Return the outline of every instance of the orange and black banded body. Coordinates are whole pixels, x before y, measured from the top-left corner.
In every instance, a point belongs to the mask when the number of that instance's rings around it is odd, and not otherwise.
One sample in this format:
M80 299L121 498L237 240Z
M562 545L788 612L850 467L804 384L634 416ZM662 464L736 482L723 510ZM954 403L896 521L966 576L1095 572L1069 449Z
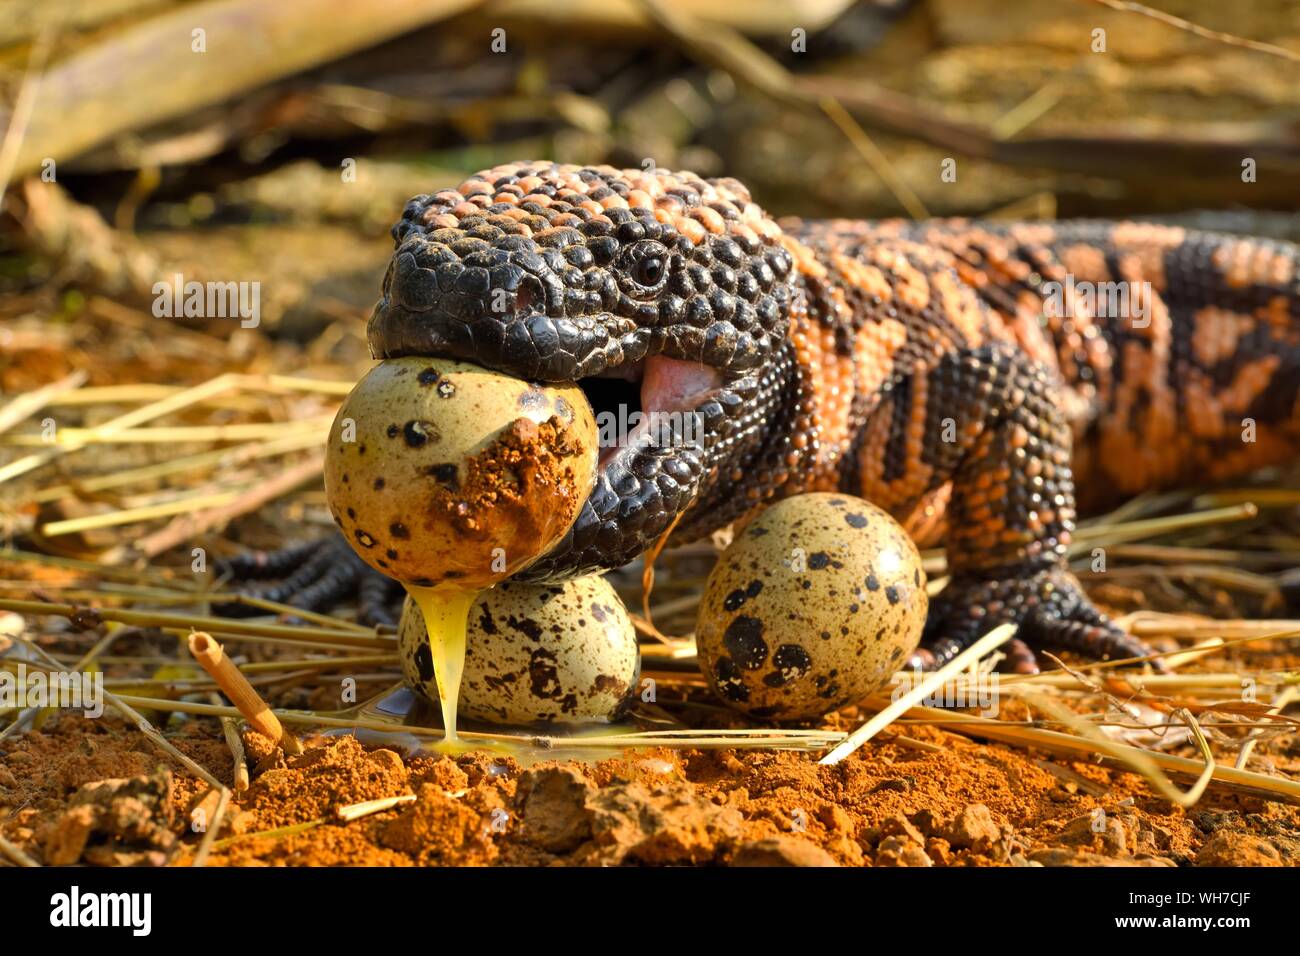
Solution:
M779 493L833 488L867 497L900 518L922 545L945 542L953 578L933 610L921 663L941 663L998 621L1016 621L1029 644L1067 646L1097 657L1140 655L1144 649L1109 624L1088 602L1064 564L1081 498L1091 509L1148 490L1235 476L1300 455L1300 250L1290 243L1239 238L1139 223L988 224L958 221L923 223L783 222L804 291L789 333L804 403L800 428L816 438L817 450L779 481ZM1032 667L1027 647L1016 645L1017 664Z
M1065 646L1095 657L1140 655L1145 648L1116 629L1091 605L1065 564L1080 498L1089 506L1182 482L1229 477L1295 456L1300 446L1300 249L1292 245L1129 223L775 222L734 179L705 180L690 173L527 162L487 169L454 188L412 199L393 232L396 248L369 330L374 356L437 355L461 358L529 379L579 382L598 409L633 394L642 411L689 411L702 429L636 434L603 457L596 485L567 539L522 574L534 580L550 580L621 566L673 530L677 538L698 538L790 493L836 489L864 496L898 516L922 544L946 543L952 580L934 606L918 662L932 667L1002 620L1021 625L1011 658L1022 669L1034 667L1031 647ZM231 570L257 573L257 560L249 558Z

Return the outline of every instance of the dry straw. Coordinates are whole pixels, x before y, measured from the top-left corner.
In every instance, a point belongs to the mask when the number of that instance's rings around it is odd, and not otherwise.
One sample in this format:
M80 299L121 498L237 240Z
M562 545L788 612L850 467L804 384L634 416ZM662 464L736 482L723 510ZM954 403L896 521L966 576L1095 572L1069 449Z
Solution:
M943 667L929 674L877 713L819 762L824 765L835 765L855 751L921 700L983 657L1005 644L1017 630L1013 625L1004 624L991 631L955 657Z

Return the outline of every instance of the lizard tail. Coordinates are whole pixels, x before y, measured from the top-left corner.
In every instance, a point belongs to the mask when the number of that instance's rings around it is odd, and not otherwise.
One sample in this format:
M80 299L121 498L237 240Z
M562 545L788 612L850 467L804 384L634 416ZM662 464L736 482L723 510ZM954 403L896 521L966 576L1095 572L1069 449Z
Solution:
M1102 361L1072 365L1074 389L1092 389L1093 415L1076 437L1076 470L1085 503L1088 489L1125 496L1146 489L1236 478L1264 465L1283 463L1300 456L1300 246L1286 241L1235 236L1148 224L1069 223L1056 226L1050 252L1068 290L1087 298L1084 323L1093 323ZM1088 327L1063 323L1052 328L1056 353L1067 358ZM1058 286L1051 284L1045 303L1050 316Z

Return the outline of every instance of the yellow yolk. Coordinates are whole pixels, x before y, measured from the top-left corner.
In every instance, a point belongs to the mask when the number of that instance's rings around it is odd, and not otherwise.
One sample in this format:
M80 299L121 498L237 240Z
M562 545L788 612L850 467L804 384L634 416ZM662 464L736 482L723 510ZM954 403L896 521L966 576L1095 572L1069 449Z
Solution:
M425 588L406 584L406 588L424 617L439 696L445 736L438 750L451 755L473 749L457 736L457 706L465 659L468 615L471 607L480 592L476 589L442 587Z

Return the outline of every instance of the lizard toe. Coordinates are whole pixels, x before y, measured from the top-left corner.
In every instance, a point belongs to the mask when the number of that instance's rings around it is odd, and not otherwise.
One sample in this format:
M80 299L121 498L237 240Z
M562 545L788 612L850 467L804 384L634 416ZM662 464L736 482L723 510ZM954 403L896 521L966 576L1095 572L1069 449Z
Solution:
M1065 570L1049 569L1023 575L1011 574L993 577L966 576L954 578L933 602L922 641L909 664L926 669L938 669L997 625L1013 622L1019 630L1001 649L1006 656L1001 668L1017 673L1036 673L1039 669L1035 650L1066 649L1093 660L1111 660L1147 656L1153 652L1145 643L1121 630L1093 605L1074 576ZM1157 670L1167 669L1158 659L1152 663Z

